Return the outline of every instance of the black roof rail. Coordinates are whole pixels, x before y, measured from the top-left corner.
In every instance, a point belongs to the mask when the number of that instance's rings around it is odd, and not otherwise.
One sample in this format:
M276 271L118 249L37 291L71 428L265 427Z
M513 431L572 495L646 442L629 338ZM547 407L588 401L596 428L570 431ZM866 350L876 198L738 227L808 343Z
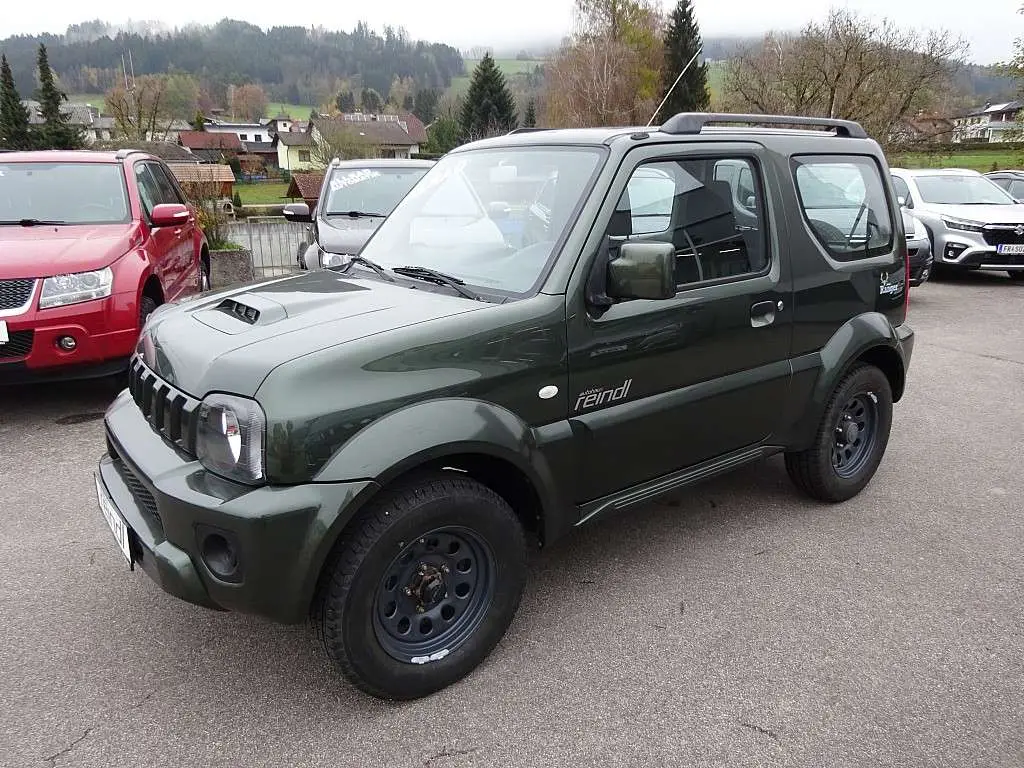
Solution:
M505 135L512 135L522 133L528 133L551 130L555 130L554 129L542 127L520 127L510 131Z
M815 126L826 127L835 129L836 135L848 138L868 138L868 134L859 123L847 120L818 117L757 114L709 113L678 113L666 121L660 128L662 132L676 135L699 134L704 126L711 123L744 123L766 125Z

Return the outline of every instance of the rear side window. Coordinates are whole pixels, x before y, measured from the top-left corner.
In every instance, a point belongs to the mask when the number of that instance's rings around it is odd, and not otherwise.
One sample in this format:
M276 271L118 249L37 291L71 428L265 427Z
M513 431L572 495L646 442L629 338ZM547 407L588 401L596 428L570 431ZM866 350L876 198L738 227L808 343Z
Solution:
M893 248L893 227L881 174L875 161L870 157L827 155L793 157L795 181L804 215L815 237L834 259L846 261L872 257L888 253Z

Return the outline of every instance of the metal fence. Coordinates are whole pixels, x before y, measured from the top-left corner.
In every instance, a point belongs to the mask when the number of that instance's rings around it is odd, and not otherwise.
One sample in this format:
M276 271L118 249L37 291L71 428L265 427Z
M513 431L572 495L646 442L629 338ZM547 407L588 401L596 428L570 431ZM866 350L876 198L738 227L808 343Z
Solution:
M307 224L290 222L282 217L268 216L266 217L254 217L230 222L226 225L227 235L230 239L249 250L251 254L254 272L257 279L282 276L299 271L298 258L307 236Z

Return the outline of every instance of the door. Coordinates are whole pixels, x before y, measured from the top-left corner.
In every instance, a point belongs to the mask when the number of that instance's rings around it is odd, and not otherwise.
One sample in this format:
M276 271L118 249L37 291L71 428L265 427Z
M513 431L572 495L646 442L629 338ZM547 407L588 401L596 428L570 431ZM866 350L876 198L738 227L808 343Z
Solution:
M172 227L156 227L151 225L152 246L151 250L152 266L161 284L165 300L170 301L179 297L182 292L183 272L183 252L186 248L191 251L191 235L187 233L188 227L184 225L176 225ZM166 179L156 175L162 170L154 162L140 162L135 165L134 170L144 211L147 219L157 204L178 202L176 196L169 196Z
M760 148L744 148L743 153L700 149L701 155L665 156L666 148L648 147L629 153L640 156L620 168L618 187L624 187L615 210L604 221L614 259L618 245L626 239L671 242L676 250L676 296L658 301L633 300L615 304L602 311L587 306L582 296L569 296L570 420L580 448L579 502L588 501L769 439L778 424L790 381L789 349L791 337L790 288L778 244L782 241L772 229Z
M174 298L192 293L199 286L199 256L195 246L195 217L191 215L175 229L178 239L173 255L175 282ZM186 200L179 191L169 170L162 164L152 163L150 167L161 193L161 201L165 203L186 205Z

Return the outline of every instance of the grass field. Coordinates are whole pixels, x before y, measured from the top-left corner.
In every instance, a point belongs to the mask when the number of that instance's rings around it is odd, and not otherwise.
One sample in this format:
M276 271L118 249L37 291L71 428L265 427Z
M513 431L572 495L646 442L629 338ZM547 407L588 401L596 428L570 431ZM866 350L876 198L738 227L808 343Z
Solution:
M887 159L891 167L920 168L965 168L983 172L1001 169L1014 169L1024 167L1024 152L1004 149L994 149L992 150L972 150L968 152L959 152L939 154L923 153L892 153Z
M234 189L238 194L243 205L270 205L290 202L284 197L287 190L287 184L281 183L236 183Z

